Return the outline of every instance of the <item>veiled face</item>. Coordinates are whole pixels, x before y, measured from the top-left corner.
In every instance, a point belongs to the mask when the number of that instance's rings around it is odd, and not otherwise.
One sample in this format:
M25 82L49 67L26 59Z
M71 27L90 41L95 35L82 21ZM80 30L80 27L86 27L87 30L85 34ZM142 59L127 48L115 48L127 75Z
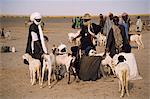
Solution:
M41 19L34 19L38 22L41 22Z
M83 22L84 25L87 26L90 24L90 19L84 19Z
M119 24L119 17L115 16L113 19L114 24L117 25Z
M111 21L113 18L113 14L110 14L109 17Z

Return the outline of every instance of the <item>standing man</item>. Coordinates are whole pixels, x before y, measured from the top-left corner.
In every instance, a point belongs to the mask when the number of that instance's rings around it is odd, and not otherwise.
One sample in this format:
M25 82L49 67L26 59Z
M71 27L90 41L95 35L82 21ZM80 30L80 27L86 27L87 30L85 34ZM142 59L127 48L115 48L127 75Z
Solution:
M79 29L80 27L80 18L78 17L76 17L76 23L75 28Z
M122 16L122 20L120 21L120 25L121 24L125 27L125 31L127 39L129 39L128 34L130 26L130 19L127 13L123 13Z
M72 28L75 29L76 21L76 17L73 17L72 20Z
M128 43L125 32L124 26L119 24L119 17L115 16L113 19L113 23L112 27L109 32L108 35L108 37L106 45L106 52L110 52L110 57L114 58L112 57L117 53L119 53L123 51L126 52L128 51L129 52L127 47L128 47L127 45Z
M41 60L41 56L43 53L47 53L47 49L45 45L43 33L40 23L41 23L41 18L42 18L40 14L41 13L36 12L34 13L32 13L30 17L30 19L33 23L30 25L29 30L27 45L26 49L26 53L29 53L33 58Z
M112 28L113 22L113 14L111 13L110 12L108 17L106 17L106 21L105 22L103 31L104 35L106 35L107 38L108 36L108 34L111 28Z
M136 26L136 30L137 32L141 32L142 31L142 27L143 23L142 24L141 17L139 16L137 17Z
M102 14L99 15L100 21L99 19L99 24L101 28L101 32L103 35L103 30L105 22L105 19Z
M3 27L1 30L1 37L4 38L5 38L4 29Z

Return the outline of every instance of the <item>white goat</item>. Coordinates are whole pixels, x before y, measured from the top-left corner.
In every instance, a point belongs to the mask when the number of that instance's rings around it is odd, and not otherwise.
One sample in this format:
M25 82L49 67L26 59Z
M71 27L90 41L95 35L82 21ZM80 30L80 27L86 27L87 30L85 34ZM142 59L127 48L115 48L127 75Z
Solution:
M22 58L27 60L29 63L29 67L30 77L30 81L32 85L34 85L36 81L35 74L36 76L36 71L37 73L37 78L39 78L39 85L40 83L41 77L40 73L41 75L40 71L41 67L41 62L37 59L32 58L32 56L27 53L23 55Z
M136 42L138 46L138 51L140 47L141 45L143 49L144 47L144 45L142 41L142 35L140 34L129 34L130 40L132 42Z
M74 74L76 73L76 72L72 65L74 63L75 59L75 57L71 57L73 56L66 54L62 54L64 55L56 55L56 64L57 66L61 66L65 65L66 67L67 72L69 75L68 84L70 84L70 69L72 69ZM75 77L76 79L76 75L74 75Z
M123 61L127 59L123 58L125 57L121 55L118 57L118 61L119 61L117 65L116 64L116 60L112 59L107 53L106 56L104 60L102 60L102 65L109 65L111 67L113 74L117 76L119 79L119 91L121 91L121 93L120 97L124 97L123 96L125 92L125 89L128 96L129 96L128 87L128 82L130 73L129 70L129 65Z
M74 42L73 39L79 35L81 30L78 30L77 33L68 33L68 38L70 43L74 43L76 45L80 45L80 37L76 38Z
M48 84L49 88L51 88L50 79L51 79L52 67L52 59L51 59L49 54L44 54L42 55L43 61L42 74L41 85L41 89L43 85L43 82L45 70L46 68L48 71Z
M121 90L121 94L120 97L123 97L126 90L127 95L129 96L128 86L129 76L130 75L129 72L129 65L125 62L123 61L127 59L123 58L125 57L121 55L118 57L118 61L117 65L113 64L113 61L112 64L112 68L114 68L116 76L118 77L119 81L119 93Z
M72 61L73 63L75 61L75 57L71 57L73 56L66 54L62 54L64 55L56 55L56 64L59 65L65 65L67 70L67 72L69 72L69 68Z
M66 46L64 47L62 46L60 47L56 48L58 47L53 47L52 49L52 53L51 54L53 55L51 55L53 58L53 62L52 62L55 66L55 68L61 66L66 66L67 73L69 73L69 77L68 84L70 83L70 69L72 69L75 75L75 72L76 74L75 70L72 65L74 63L75 59L75 57L72 57L71 54L63 53L59 53L58 49L59 50L65 48L66 48Z

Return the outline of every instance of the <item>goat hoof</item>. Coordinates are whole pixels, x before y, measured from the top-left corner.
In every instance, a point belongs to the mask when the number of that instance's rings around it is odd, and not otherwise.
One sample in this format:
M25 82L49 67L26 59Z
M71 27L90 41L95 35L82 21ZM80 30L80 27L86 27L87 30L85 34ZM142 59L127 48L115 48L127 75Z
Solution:
M121 99L123 96L120 96Z
M36 84L34 83L31 84L32 86Z
M53 88L51 87L53 86L49 85L49 89Z
M80 82L79 78L76 82L79 83Z
M122 95L119 97L122 98L124 96Z
M67 83L70 84L70 82Z

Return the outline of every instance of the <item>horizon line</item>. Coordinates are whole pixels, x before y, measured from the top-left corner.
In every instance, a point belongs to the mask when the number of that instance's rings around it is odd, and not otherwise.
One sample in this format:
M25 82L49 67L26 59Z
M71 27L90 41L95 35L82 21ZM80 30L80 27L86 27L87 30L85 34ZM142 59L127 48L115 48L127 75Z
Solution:
M82 15L42 15L42 17L69 17L80 16L84 16ZM18 15L10 14L6 14L4 15L0 15L0 17L29 17L31 15ZM136 15L145 16L150 16L150 14L127 14L130 16L138 16ZM92 17L96 17L100 15L98 15L92 15Z

